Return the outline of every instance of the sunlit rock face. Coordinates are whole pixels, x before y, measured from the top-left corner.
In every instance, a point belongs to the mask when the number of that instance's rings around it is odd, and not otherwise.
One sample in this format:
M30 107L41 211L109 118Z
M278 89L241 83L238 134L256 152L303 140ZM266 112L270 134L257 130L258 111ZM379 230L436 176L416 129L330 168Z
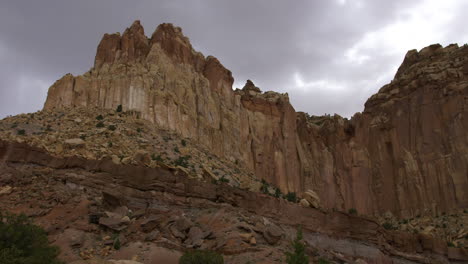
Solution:
M454 208L468 207L468 123L467 118L468 48L452 45L445 48L435 44L422 50L408 52L393 81L368 100L364 112L357 114L349 120L336 116L311 117L303 113L297 113L289 102L288 95L271 92L263 93L249 80L243 89L234 91L232 74L216 58L194 51L188 38L183 35L181 29L170 24L160 24L150 38L146 37L143 28L137 20L122 34L105 34L98 47L94 67L82 76L65 75L50 88L44 109L88 106L114 109L121 104L125 110L139 111L141 118L152 121L156 126L168 129L193 139L217 156L228 159L251 171L257 177L263 179L280 188L283 192L294 191L300 194L309 189L316 192L325 208L347 209L356 208L359 213L371 214L389 211L402 216L449 211Z

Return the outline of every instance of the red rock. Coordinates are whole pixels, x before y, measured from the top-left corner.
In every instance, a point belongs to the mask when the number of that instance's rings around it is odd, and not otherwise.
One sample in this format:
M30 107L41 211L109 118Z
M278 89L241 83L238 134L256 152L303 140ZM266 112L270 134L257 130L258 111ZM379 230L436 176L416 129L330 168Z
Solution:
M389 210L397 216L408 217L468 207L467 149L468 145L465 135L468 128L466 97L468 91L465 84L468 74L468 48L451 45L445 48L438 45L432 45L421 50L408 52L393 81L367 100L364 111L355 115L349 120L336 116L312 117L294 110L287 95L272 92L260 93L252 82L248 82L243 90L232 91L233 78L231 73L213 56L205 57L193 49L188 38L183 35L181 29L170 24L160 24L149 40L145 35L140 23L136 21L121 37L117 34L104 36L98 48L94 68L82 76L65 75L50 88L44 109L84 106L115 109L119 104L126 110L138 111L143 118L162 128L169 129L202 145L221 158L239 161L245 169L280 189L284 194L291 191L300 194L310 189L317 193L323 208L343 210L354 208L361 214L381 214Z
M448 250L448 256L450 260L463 261L468 261L468 249L466 248L459 248L449 247Z

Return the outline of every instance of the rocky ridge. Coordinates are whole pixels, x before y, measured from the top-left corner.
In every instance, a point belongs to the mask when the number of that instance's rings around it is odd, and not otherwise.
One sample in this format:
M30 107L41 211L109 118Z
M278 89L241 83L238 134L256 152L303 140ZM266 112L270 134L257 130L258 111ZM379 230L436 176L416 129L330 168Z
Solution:
M18 142L45 149L54 156L63 157L70 157L77 156L94 160L111 160L116 164L128 164L155 168L161 167L170 169L188 177L204 181L221 181L226 182L233 186L254 191L259 191L261 183L253 177L253 175L227 160L220 159L201 146L195 144L188 138L181 138L171 131L158 128L148 121L140 118L133 112L118 112L106 109L81 108L77 107L60 111L43 111L4 118L0 124L0 135L2 139Z
M230 71L224 68L216 58L196 52L180 29L169 24L161 24L150 38L145 37L141 24L137 21L122 34L105 35L99 44L94 67L82 76L66 75L51 86L44 110L83 106L113 109L122 104L124 111L136 111L142 119L152 122L155 126L172 131L201 145L218 157L237 164L257 177L279 188L283 193L292 192L302 193L308 190L316 192L325 208L343 210L354 208L365 214L382 214L388 211L403 217L413 217L419 214L438 214L468 207L467 147L468 141L464 135L467 128L466 103L467 82L466 77L468 48L451 45L445 48L435 44L420 51L410 51L392 82L384 87L367 101L365 110L349 120L339 117L309 118L307 114L295 112L286 94L271 92L262 93L250 80L243 89L232 90L233 79Z

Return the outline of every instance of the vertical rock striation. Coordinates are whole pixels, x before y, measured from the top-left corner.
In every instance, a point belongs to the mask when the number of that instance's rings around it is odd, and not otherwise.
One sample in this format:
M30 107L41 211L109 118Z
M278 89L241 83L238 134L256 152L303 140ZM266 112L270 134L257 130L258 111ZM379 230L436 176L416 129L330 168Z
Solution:
M360 213L376 214L388 211L405 216L431 212L435 213L468 206L468 122L467 118L468 78L468 48L451 45L445 48L438 45L432 45L418 52L414 50L407 54L393 81L368 100L363 113L358 113L349 120L336 116L311 117L304 113L296 112L289 102L288 95L269 92L263 93L249 80L242 90L232 91L233 75L216 58L194 51L187 37L183 35L181 29L170 24L160 24L150 39L146 37L142 25L137 21L122 34L105 34L98 47L94 67L82 76L65 75L50 88L44 109L86 106L113 108L122 105L123 109L139 112L142 118L152 121L157 126L175 131L184 137L190 137L218 156L234 161L259 177L277 186L284 192L289 191L302 192L311 189L318 193L324 207L342 209L356 208Z

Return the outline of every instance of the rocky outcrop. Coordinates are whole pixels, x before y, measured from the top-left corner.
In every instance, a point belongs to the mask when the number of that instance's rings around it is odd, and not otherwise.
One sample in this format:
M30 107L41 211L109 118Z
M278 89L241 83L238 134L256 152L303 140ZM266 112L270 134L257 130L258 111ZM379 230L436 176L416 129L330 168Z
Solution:
M284 190L301 190L299 165L296 152L296 114L289 102L288 96L272 92L262 93L249 81L244 90L232 91L233 78L230 72L215 58L211 56L205 57L200 53L194 51L188 39L182 35L181 29L168 24L161 24L148 40L145 36L141 24L137 21L121 35L117 34L105 35L98 47L94 68L82 76L75 77L69 74L60 79L50 88L44 109L62 108L80 106L108 108L114 109L121 104L124 110L138 111L142 118L154 122L157 126L175 131L183 137L191 137L215 154L243 166L259 177L266 179Z
M311 117L304 113L296 113L286 94L271 92L262 93L250 80L242 90L232 91L233 76L216 58L196 52L180 29L169 24L161 24L148 39L140 23L136 22L122 34L105 35L99 44L94 67L82 76L65 75L50 88L44 109L84 106L115 109L120 104L125 111L134 111L157 126L177 132L183 137L189 137L216 155L236 163L285 192L290 191L301 193L309 189L318 194L321 206L325 208L347 209L354 208L361 214L379 214L389 211L402 216L444 212L452 209L468 207L468 186L467 115L468 48L451 45L445 48L435 44L420 51L409 51L393 82L382 88L366 102L365 110L349 120L337 116Z

